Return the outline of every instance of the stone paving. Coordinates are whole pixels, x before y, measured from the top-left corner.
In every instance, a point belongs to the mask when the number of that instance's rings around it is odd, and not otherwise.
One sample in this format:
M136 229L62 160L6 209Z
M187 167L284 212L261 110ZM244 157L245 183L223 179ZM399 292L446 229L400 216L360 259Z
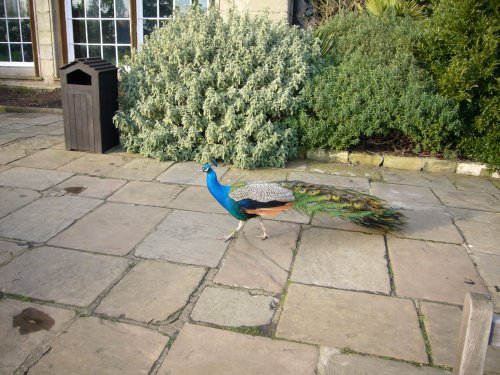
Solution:
M224 165L215 169L224 184L242 180L298 179L372 193L403 210L409 222L401 232L387 234L337 219L287 212L266 223L271 238L263 242L255 237L260 233L258 221L249 221L237 238L227 243L217 239L235 228L238 222L227 214L208 193L199 163L163 163L119 151L101 155L65 150L61 115L0 113L0 353L0 374L215 374L327 374L447 374L453 365L464 293L477 292L490 294L500 314L500 194L498 181L461 175L294 161L284 169L245 171ZM486 372L500 373L500 349L488 348Z

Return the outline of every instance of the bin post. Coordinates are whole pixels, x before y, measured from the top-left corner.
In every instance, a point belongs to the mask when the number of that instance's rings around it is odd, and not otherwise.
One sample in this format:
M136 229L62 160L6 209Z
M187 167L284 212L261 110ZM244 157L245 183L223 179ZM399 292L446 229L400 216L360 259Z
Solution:
M118 131L113 123L113 117L118 108L118 90L117 67L99 58L78 59L60 68L65 141L66 150L75 150L102 153L118 145L119 141Z

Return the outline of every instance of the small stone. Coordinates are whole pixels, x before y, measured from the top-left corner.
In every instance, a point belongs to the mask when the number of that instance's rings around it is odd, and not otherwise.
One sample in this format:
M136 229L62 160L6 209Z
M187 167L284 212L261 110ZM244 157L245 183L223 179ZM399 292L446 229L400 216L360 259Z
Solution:
M450 160L444 160L432 158L425 158L423 165L423 170L427 172L434 173L454 173L456 170L458 162Z
M402 169L403 170L418 171L422 170L425 161L421 158L415 157L405 157L389 155L384 156L383 166L386 168Z
M476 176L480 176L482 172L482 171L487 169L487 166L484 164L475 163L467 162L459 162L457 166L456 174L463 174Z
M249 327L266 325L270 323L274 312L272 307L273 301L273 297L269 296L255 295L251 295L247 292L223 288L217 288L207 287L200 296L191 314L192 320L216 324L222 326L234 326L232 327L244 326Z
M280 374L309 375L314 373L318 357L318 350L313 346L290 342L274 340L262 337L254 336L190 324L186 324L181 331L169 352L158 372L159 375L202 375L211 374L224 375L247 374L271 375Z
M377 167L364 166L360 165L356 166L348 164L334 163L308 163L308 171L316 173L326 173L335 175L339 176L367 178L371 180L382 180L381 169Z

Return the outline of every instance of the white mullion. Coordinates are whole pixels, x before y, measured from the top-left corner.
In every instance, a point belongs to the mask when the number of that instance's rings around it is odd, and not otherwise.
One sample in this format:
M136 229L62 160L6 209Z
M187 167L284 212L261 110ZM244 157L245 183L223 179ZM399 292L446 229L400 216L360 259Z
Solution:
M86 1L89 1L87 0L81 0L83 1L84 13L85 31L86 49L86 58L90 57L89 56L89 47L88 28L88 24L86 8Z
M143 24L144 21L143 16L143 0L137 0L137 27L138 45L137 47L139 51L144 39L143 30L144 25ZM135 0L130 0L133 1Z
M19 0L16 0L17 7L18 13L18 18L17 20L19 28L20 38L21 56L21 61L24 62L24 54L23 39L22 32L21 19L20 8L20 4Z
M71 0L66 0L65 2L66 26L67 38L68 56L68 60L71 61L75 59L74 50L74 41L73 26L73 22L71 4Z
M104 56L103 51L103 43L104 45L103 36L102 24L101 7L101 0L98 0L98 10L99 8L98 17L100 33L100 56L102 60Z
M117 28L116 6L116 0L113 0L113 19L115 34L114 42L115 56L115 64L118 65L118 54L117 45L118 41Z
M5 21L6 28L7 42L7 48L9 56L9 62L12 62L12 58L10 48L10 40L9 31L8 16L6 4L6 1L4 1L4 5Z

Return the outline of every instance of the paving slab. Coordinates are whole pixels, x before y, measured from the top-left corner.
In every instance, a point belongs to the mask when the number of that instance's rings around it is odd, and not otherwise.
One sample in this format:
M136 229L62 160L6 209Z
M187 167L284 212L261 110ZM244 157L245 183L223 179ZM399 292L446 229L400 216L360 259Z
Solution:
M455 220L460 220L475 221L488 224L500 225L500 213L484 211L466 209L456 208L451 207L447 209Z
M117 203L105 203L94 211L86 216L69 228L58 235L50 241L50 244L58 246L107 254L118 255L124 255L130 252L146 235L152 231L155 227L165 216L169 211L163 208L140 206Z
M5 145L18 140L27 138L26 137L26 135L21 133L13 132L10 132L6 133L0 134L0 145Z
M222 326L230 326L235 327L244 326L246 327L266 325L270 323L274 313L273 306L277 305L277 300L271 296L257 295L252 295L247 292L225 288L220 288L206 287L196 303L191 315L191 319L195 321L216 324Z
M344 355L338 354L330 357L322 375L404 375L451 375L451 372L436 368L425 366L416 366L413 364L378 358L351 354Z
M43 149L45 150L38 151L24 158L14 161L11 165L29 167L34 168L51 169L55 169L85 155L85 154L81 152L47 149Z
M287 280L300 229L299 225L290 223L265 221L265 226L270 237L264 241L256 237L261 234L259 220L250 220L230 248L222 266L214 279L216 283L250 289L258 289L280 294Z
M436 207L442 205L429 188L420 186L409 186L385 183L371 182L371 191L373 195L386 201L397 207L410 207L413 205L424 205Z
M0 240L0 265L7 262L8 261L14 257L17 256L27 249L27 245L21 245L17 243L8 241Z
M228 172L225 173L222 179L219 179L222 184L226 185L230 185L238 181L243 181L247 182L252 181L285 181L289 171L282 169L269 169L247 170L243 170L235 168L231 168Z
M469 192L484 192L488 193L495 194L499 193L499 189L489 180L484 178L476 177L468 177L457 175L453 178L454 183L459 190L463 190Z
M100 199L105 199L124 185L128 181L117 179L96 177L81 175L76 175L55 186L44 194L48 196L77 195L81 197L95 198Z
M35 125L30 124L14 123L2 123L2 125L0 125L0 134L6 133L9 132L16 132L22 129L29 128L31 128Z
M480 210L496 212L500 212L500 206L498 200L488 193L474 192L468 192L457 190L444 190L434 189L434 192L444 204L449 207L463 208L475 210Z
M395 236L407 238L459 244L463 243L464 239L453 223L451 216L443 207L433 208L426 206L416 206L414 207L405 209L401 211L406 216L406 223L399 230L394 232Z
M347 347L359 352L425 363L428 361L422 336L419 327L416 310L413 302L409 300L363 293L323 288L292 283L289 288L277 330L276 336L289 339L340 348Z
M58 170L98 176L104 176L110 173L126 163L128 159L121 156L94 154L88 154L71 162L59 168Z
M0 217L5 216L10 213L40 197L39 193L33 190L17 188L13 187L0 187Z
M500 312L500 256L491 254L481 253L476 253L474 252L470 254L473 260L477 267L478 271L485 283L489 291L493 301L495 305L495 310Z
M40 360L28 373L33 374L72 374L76 375L99 374L105 375L148 374L151 368L168 342L169 338L155 331L141 327L89 317L79 319L62 335L52 345L51 351Z
M480 252L500 255L500 225L492 224L487 224L475 221L455 220L455 223L462 233L470 249L475 252Z
M14 167L0 173L0 185L17 187L38 190L45 190L67 179L73 175L72 173L42 169L19 167Z
M180 193L173 201L169 203L169 207L185 210L213 213L227 213L226 209L219 204L211 194L206 187L190 186ZM234 219L236 224L237 225L236 219Z
M103 290L119 277L128 266L128 261L123 258L105 256L49 247L41 247L26 252L21 255L6 265L2 267L0 275L0 287L2 291L44 300L51 300L62 303L79 306L89 306Z
M21 120L21 122L34 125L46 125L61 121L63 120L63 116L62 115L52 114L45 114L47 115L40 114L36 114L38 115L31 117L33 118L26 118Z
M136 158L118 168L113 170L108 176L111 177L132 180L150 181L155 179L157 177L175 162L160 162L156 160L152 159L140 158Z
M342 219L338 217L332 217L325 214L318 213L313 216L311 223L311 225L321 227L335 229L357 232L372 234L383 234L386 232L382 229L368 227L358 224L351 222L352 221Z
M0 148L0 164L8 164L15 160L23 158L27 156L27 154L26 150L9 147L4 147ZM1 146L1 141L0 144Z
M386 257L386 251L384 239L381 235L374 235L318 228L305 229L302 235L291 278L292 280L300 283L354 290L388 294L391 290Z
M371 180L381 180L382 178L381 169L379 168L369 167L361 165L357 165L355 166L347 164L329 163L308 163L307 168L308 171L318 173L325 173L339 176L356 177L367 178Z
M382 168L381 172L383 176L383 180L387 183L392 183L396 184L420 186L440 189L455 190L455 187L449 178L450 174L446 175L434 173L426 173L426 172L395 170Z
M488 293L486 288L464 247L459 245L429 242L405 239L388 238L388 247L394 275L394 279L397 295L427 300L457 304L463 304L466 292Z
M206 174L200 169L203 163L187 162L181 162L173 165L160 175L157 178L158 181L166 183L182 184L193 185L206 186ZM220 166L214 168L219 180L220 180L229 168L228 166Z
M0 300L0 335L2 339L0 342L0 373L5 374L13 374L18 367L25 361L27 357L38 349L45 345L65 328L70 321L75 315L74 311L49 306L30 303L24 303L19 301L4 298ZM36 322L30 322L30 319L37 318Z
M146 260L141 262L130 270L127 274L106 296L95 311L110 316L131 319L148 323L153 323L166 320L173 314L184 307L187 303L191 294L195 291L205 274L205 270L201 268L171 264L164 262Z
M136 181L131 181L121 188L108 198L108 201L154 206L167 207L172 200L181 192L183 188L177 185Z
M21 149L30 150L37 150L46 149L51 147L65 140L63 136L58 136L42 134L30 138L18 141L12 144L12 147ZM24 135L21 132L20 135Z
M39 199L0 219L0 236L16 239L20 239L35 242L45 242L69 226L75 221L102 203L102 201L88 198L69 196L61 197L48 197Z
M459 332L461 321L462 311L459 307L436 303L424 302L421 305L421 310L424 317L424 323L429 339L432 351L433 360L435 364L453 367L455 359L458 343ZM489 346L487 350L484 372L500 372L500 349Z
M173 210L145 240L138 245L135 251L135 255L144 258L163 259L181 263L203 265L210 267L217 267L227 247L227 243L219 239L221 236L229 234L236 226L236 221L228 215Z
M367 178L333 175L331 174L294 171L288 175L288 180L292 181L295 180L307 182L316 184L327 185L344 188L348 188L357 190L365 192L369 192L370 190L369 182Z
M289 342L272 340L264 337L253 336L222 330L195 325L186 324L181 331L159 370L158 375L232 375L236 374L247 375L271 375L280 374L309 375L314 374L318 357L317 348L307 345Z

